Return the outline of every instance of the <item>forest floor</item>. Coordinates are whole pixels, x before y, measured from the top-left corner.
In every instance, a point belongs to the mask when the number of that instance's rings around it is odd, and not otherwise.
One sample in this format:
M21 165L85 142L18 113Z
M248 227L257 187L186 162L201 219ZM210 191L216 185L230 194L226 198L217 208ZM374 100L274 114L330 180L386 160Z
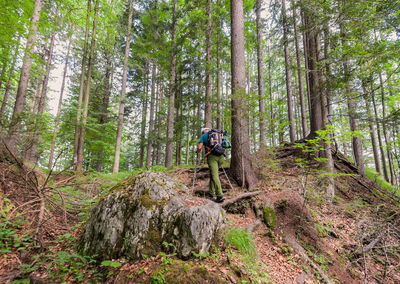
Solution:
M222 204L227 212L227 238L205 255L195 255L194 259L182 261L164 253L138 261L120 259L98 264L91 257L79 255L76 251L76 244L91 208L101 196L108 194L106 190L123 178L90 174L76 176L73 172L56 174L46 173L17 159L4 150L0 154L0 283L13 283L33 282L38 283L61 282L74 283L89 282L126 283L311 283L319 282L360 283L400 283L400 198L394 193L381 188L373 181L358 175L357 169L339 153L335 153L335 197L332 204L325 199L326 181L318 163L300 149L291 144L253 155L253 166L260 178L260 182L253 196L237 199L248 192L239 187L220 170L220 176L227 200ZM209 175L206 166L198 168L181 168L168 173L176 177L197 195L203 198L212 198L207 194ZM265 225L264 207L275 208L276 224ZM247 244L244 248L237 241L237 236ZM193 185L194 172L197 176ZM229 178L229 168L225 169Z

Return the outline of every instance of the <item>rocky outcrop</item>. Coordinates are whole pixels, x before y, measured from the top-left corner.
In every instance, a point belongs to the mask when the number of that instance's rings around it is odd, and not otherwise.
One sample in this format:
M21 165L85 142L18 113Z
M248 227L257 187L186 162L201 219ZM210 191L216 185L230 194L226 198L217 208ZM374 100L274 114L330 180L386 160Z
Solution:
M102 199L92 211L83 233L79 249L85 254L96 255L101 259L108 259L126 256L136 259L146 255L154 255L161 251L175 253L182 258L187 258L192 255L192 251L196 253L207 253L212 243L217 241L222 233L224 221L224 211L219 205L211 201L190 196L187 188L176 180L163 173L159 173L147 171L130 178L114 187L109 195Z

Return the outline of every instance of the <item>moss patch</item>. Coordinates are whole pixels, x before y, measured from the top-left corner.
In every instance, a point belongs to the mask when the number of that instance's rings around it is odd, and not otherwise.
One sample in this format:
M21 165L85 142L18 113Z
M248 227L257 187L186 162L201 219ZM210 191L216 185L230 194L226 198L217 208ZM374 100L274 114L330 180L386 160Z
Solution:
M172 264L168 265L160 265L151 276L152 279L162 279L166 282L163 283L175 283L179 284L192 283L225 283L216 273L210 272L208 268L202 265L197 265L193 263L179 260L174 260Z
M272 229L274 229L276 226L276 214L273 208L269 207L265 207L263 211L263 220L268 227Z

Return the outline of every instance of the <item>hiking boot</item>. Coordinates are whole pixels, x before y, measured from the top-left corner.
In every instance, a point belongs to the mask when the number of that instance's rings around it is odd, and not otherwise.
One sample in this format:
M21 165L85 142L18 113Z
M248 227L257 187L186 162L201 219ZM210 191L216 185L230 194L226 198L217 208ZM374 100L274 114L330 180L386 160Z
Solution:
M222 203L225 199L225 197L223 196L219 196L221 197L217 197L215 201L215 202L220 203Z

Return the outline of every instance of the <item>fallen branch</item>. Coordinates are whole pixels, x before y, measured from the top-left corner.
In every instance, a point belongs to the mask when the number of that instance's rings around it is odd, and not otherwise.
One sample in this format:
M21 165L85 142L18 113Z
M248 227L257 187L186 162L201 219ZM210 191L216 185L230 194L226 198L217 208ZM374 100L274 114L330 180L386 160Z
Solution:
M250 192L244 193L233 198L225 200L221 205L223 208L227 207L227 206L244 199L247 198L256 196L264 192L265 191L256 191L254 192Z

